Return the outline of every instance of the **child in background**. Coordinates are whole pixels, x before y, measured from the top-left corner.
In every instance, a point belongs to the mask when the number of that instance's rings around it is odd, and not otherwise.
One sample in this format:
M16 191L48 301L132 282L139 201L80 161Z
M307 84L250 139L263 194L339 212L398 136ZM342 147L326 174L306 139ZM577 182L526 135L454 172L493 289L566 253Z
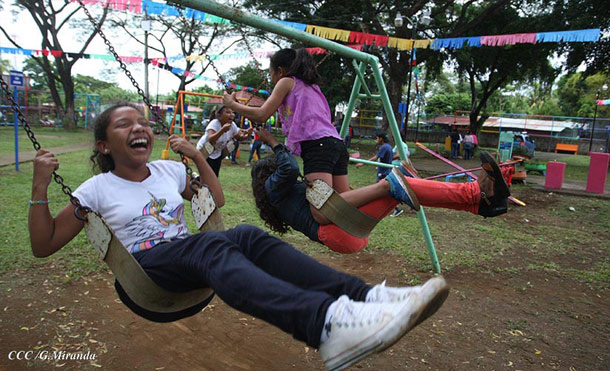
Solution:
M372 161L377 161L383 163L390 164L392 161L392 148L390 144L386 133L381 131L376 134L376 142L379 147L376 155L367 160ZM378 166L376 171L377 181L378 182L383 179L388 175L392 168ZM364 163L358 163L354 166L357 168L364 166Z
M249 162L245 165L249 167L254 156L255 152L257 156L257 159L260 159L261 157L260 149L262 145L262 142L256 130L253 134L254 138L254 140L252 143L252 145L248 161ZM260 129L262 126L259 125L258 128Z
M218 178L223 157L222 152L230 141L235 140L238 142L250 135L251 130L240 130L233 121L235 117L234 112L229 108L224 105L219 105L215 111L215 118L207 124L205 135L201 137L196 146L197 150L201 150L207 141L213 145L214 150L206 160L214 172Z
M348 203L374 219L381 219L388 215L400 202L408 204L410 208L418 210L420 205L461 210L487 217L492 217L507 213L507 198L510 194L499 167L487 152L482 152L481 157L483 170L477 182L463 183L450 183L414 178L410 175L412 171L405 162L399 168L395 168L382 180L370 185L344 193L343 197ZM318 221L307 206L306 191L307 185L298 178L299 166L293 155L269 133L260 129L259 134L262 140L273 149L274 155L268 156L254 164L252 168L252 188L259 214L269 228L279 233L284 233L292 228L304 234L313 241L320 242L334 251L344 254L355 253L365 248L368 243L368 237L355 237L329 221Z

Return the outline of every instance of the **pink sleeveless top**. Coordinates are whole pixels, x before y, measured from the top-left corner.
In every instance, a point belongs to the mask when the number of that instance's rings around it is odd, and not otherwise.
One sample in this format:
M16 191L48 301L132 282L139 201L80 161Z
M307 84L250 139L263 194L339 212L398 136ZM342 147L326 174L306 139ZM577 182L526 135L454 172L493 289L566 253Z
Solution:
M278 110L282 123L282 128L283 132L286 136L286 145L291 152L298 156L302 153L300 143L304 141L320 139L326 137L334 137L341 140L341 139L331 121L331 115L328 103L321 91L318 85L308 85L298 78L292 77L294 81L293 88L284 99Z

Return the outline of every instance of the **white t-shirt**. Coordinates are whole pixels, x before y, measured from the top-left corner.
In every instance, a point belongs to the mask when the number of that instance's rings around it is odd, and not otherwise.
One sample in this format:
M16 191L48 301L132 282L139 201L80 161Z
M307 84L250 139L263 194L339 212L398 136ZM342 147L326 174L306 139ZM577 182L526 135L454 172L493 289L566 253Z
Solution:
M210 154L209 158L213 159L217 159L221 155L222 151L232 139L235 135L239 134L239 129L233 121L232 124L231 129L221 135L216 141L214 145L214 151ZM198 142L196 147L199 151L208 140L209 136L209 130L211 129L218 133L221 129L222 125L219 120L215 119L210 122L206 128L205 134Z
M83 206L87 206L101 214L123 245L132 253L150 248L162 242L183 238L189 235L184 216L184 203L181 194L186 188L186 175L184 165L176 161L158 160L147 164L151 174L143 182L134 182L119 177L110 172L99 174L89 179L80 185L74 193Z

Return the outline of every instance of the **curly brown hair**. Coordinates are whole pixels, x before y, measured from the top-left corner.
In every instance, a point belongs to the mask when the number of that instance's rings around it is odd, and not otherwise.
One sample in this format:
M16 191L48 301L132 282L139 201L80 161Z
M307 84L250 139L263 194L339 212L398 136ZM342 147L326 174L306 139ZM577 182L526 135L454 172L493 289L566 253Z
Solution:
M253 194L255 199L256 206L259 210L259 215L270 229L281 234L287 233L290 229L290 226L280 218L276 208L271 205L268 200L265 189L265 183L267 179L278 167L275 155L272 155L264 158L256 162L251 169L252 185Z

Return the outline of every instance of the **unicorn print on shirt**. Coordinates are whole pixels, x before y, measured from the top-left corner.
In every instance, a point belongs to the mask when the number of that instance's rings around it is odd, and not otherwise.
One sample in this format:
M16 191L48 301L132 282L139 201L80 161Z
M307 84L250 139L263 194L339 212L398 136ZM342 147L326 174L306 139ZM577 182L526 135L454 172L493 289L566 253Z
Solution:
M184 204L181 204L176 208L172 210L167 210L165 199L158 199L153 195L149 193L152 199L142 210L142 215L136 217L126 225L126 232L138 237L138 240L128 249L131 251L140 251L149 249L161 242L168 241L182 233L184 227L181 221L183 216Z

